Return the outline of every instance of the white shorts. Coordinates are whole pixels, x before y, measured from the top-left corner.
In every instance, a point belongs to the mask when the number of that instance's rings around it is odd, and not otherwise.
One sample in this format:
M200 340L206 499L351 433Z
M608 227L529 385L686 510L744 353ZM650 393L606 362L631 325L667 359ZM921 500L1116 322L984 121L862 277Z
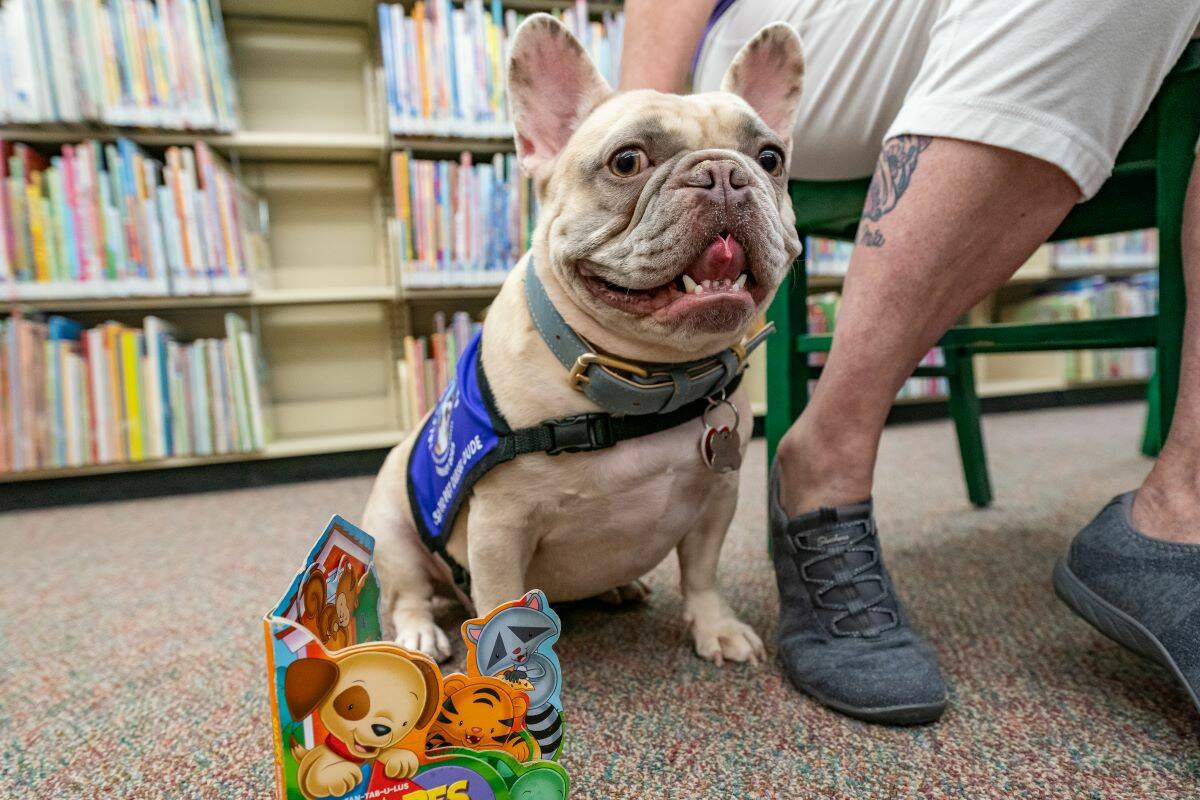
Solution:
M802 102L795 130L792 173L796 178L841 179L871 175L882 141L897 135L912 134L963 139L1019 151L1057 165L1077 182L1084 199L1093 196L1111 173L1117 151L1142 118L1161 83L1200 23L1200 0L739 0L718 20L703 44L694 79L696 91L715 90L737 50L767 22L784 20L796 27L803 39L806 64Z

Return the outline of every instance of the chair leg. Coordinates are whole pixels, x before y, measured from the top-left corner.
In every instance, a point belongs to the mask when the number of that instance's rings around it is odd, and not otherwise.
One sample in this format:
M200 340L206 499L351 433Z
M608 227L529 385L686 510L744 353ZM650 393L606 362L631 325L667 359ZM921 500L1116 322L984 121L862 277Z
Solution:
M772 464L778 444L794 420L799 417L807 404L809 375L808 356L796 352L796 337L807 332L807 284L804 259L802 255L780 287L767 315L768 319L776 324L776 333L767 339L767 410L765 422L768 467Z
M1144 455L1152 458L1157 456L1160 450L1162 442L1160 423L1160 405L1158 379L1157 371L1151 377L1147 387L1147 410L1141 451Z
M1159 441L1165 441L1171 425L1180 378L1185 307L1186 302L1182 260L1182 227L1183 207L1193 163L1197 129L1195 110L1195 82L1191 80L1175 80L1165 83L1156 102L1160 122L1158 127L1156 196L1157 224L1159 235L1159 285L1158 338L1156 352L1158 393Z
M978 507L986 507L991 503L993 495L989 476L981 422L981 410L975 384L972 355L948 348L945 353L949 387L949 410L955 426L967 491L971 503Z

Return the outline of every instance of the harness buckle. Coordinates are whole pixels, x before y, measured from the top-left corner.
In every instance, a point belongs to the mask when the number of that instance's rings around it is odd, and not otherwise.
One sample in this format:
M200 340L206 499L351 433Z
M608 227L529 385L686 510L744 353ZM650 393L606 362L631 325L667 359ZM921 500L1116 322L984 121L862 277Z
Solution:
M602 366L627 372L642 378L649 377L649 372L641 366L606 355L590 352L578 356L568 375L568 382L570 386L578 391L583 392L582 384L588 383L590 380L585 373L590 365L597 364Z
M547 420L542 423L550 430L553 445L545 450L550 456L562 453L588 452L613 446L616 442L612 427L610 414L592 412L569 417Z

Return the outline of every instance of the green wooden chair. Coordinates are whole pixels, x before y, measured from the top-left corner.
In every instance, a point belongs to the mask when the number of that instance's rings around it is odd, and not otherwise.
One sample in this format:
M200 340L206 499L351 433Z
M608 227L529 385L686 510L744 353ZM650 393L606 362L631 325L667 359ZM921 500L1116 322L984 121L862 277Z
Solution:
M973 355L1061 350L1156 347L1157 370L1151 387L1145 450L1155 455L1169 428L1178 388L1185 305L1181 237L1183 204L1200 129L1200 42L1191 42L1167 78L1147 114L1119 153L1113 175L1094 198L1076 207L1051 237L1051 241L1157 227L1159 234L1159 311L1152 316L1029 324L1000 324L954 327L939 341L945 356L943 367L919 367L913 375L946 377L949 385L949 407L956 429L968 495L975 506L988 506L992 497L973 370ZM808 362L810 354L830 350L831 334L808 334L806 255L801 255L767 314L779 330L768 341L766 436L770 460L777 443L808 402L808 381L820 372ZM843 181L792 181L790 189L800 235L853 241L869 183L867 178Z

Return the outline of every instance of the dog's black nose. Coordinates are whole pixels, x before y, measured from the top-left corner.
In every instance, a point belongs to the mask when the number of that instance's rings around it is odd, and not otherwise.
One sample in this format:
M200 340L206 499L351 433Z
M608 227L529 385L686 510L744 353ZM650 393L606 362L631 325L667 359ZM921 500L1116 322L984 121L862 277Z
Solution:
M371 724L371 730L378 736L382 737L388 735L392 729L388 726L381 724Z

